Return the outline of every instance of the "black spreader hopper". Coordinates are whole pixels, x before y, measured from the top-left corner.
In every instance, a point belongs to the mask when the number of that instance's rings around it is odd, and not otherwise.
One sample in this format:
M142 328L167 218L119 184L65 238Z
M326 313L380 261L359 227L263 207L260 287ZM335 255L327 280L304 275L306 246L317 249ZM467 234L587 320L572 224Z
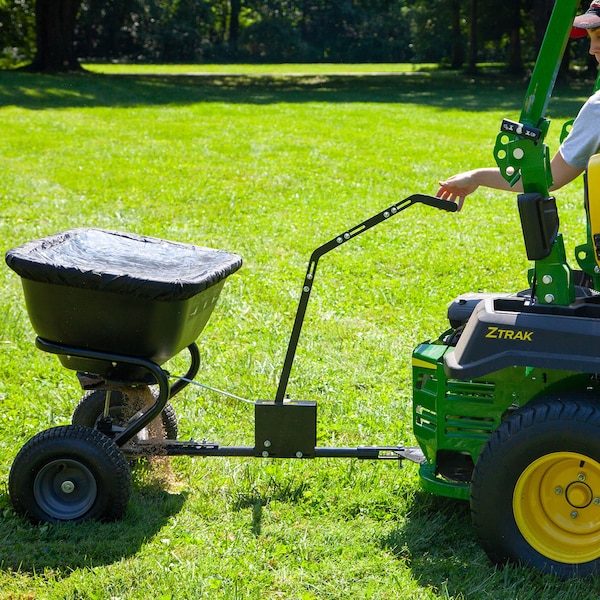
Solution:
M203 330L216 303L226 278L240 268L242 261L240 256L223 251L132 234L92 228L77 228L29 242L6 253L6 263L21 277L28 313L33 327L39 338L63 346L140 358L160 365L194 342ZM68 368L105 375L111 368L105 361L59 353L62 364ZM119 373L120 377L127 379L127 373Z

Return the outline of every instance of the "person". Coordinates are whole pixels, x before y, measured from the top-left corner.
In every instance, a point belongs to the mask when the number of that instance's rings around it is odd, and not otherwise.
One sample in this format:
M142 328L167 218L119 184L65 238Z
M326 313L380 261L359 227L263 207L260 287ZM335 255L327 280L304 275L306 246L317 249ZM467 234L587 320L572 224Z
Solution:
M567 137L566 137L551 161L553 184L550 189L552 191L560 188L573 180L585 170L590 157L600 151L600 89L588 99L579 112ZM456 202L460 211L467 196L473 193L481 186L508 191L523 192L523 187L520 181L511 187L501 174L499 168L479 168L454 175L439 183L439 188L435 196ZM574 19L571 37L589 37L589 52L600 65L600 0L593 0L587 12Z

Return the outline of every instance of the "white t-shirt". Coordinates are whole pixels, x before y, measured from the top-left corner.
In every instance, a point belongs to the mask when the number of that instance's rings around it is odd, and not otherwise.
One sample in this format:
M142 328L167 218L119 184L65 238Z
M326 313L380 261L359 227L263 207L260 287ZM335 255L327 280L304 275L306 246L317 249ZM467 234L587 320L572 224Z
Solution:
M565 162L574 167L582 168L586 168L590 157L599 152L600 148L600 89L588 99L579 112L574 122L570 132L563 142L559 150Z

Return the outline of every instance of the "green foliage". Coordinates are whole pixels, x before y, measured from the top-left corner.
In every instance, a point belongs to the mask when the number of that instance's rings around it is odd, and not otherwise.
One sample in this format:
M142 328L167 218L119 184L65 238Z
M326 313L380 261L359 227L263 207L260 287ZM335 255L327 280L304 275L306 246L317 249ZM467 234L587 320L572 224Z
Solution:
M257 61L276 62L293 62L300 56L308 56L309 49L302 39L299 30L291 25L289 21L279 18L260 19L244 29L238 44L242 53L254 57ZM316 62L320 57L315 52L313 58Z
M0 160L0 235L4 249L71 227L99 226L240 252L245 266L227 281L221 299L199 342L203 363L197 380L251 399L271 399L275 390L308 258L316 246L413 192L435 193L438 180L464 168L489 165L501 118L518 116L525 83L493 75L472 80L448 73L427 71L403 73L386 64L387 75L358 72L365 67L297 66L304 75L289 75L289 66L279 67L279 76L245 66L226 75L222 66L177 76L162 65L155 74L89 74L56 77L0 71L0 125L4 145ZM489 563L476 541L466 504L430 496L419 489L416 466L348 460L160 459L134 469L134 494L125 518L117 523L33 527L13 514L7 494L8 470L17 451L28 438L49 426L67 423L81 393L74 374L35 347L18 277L6 267L1 270L0 347L0 599L62 599L348 599L574 599L598 597L599 579L563 583L521 567L496 568ZM423 206L411 209L328 255L321 261L289 389L291 397L319 402L319 446L412 443L410 353L415 344L438 334L446 325L446 305L459 293L470 291L515 291L526 286L526 261L513 194L479 191L460 214L443 214ZM225 444L252 444L252 407L191 386L172 400L180 419L181 438L210 439ZM585 236L580 181L556 193L569 256ZM553 121L548 142L555 150L561 123L575 115L589 88L557 88L549 110ZM186 369L185 357L175 357L167 366L174 375Z
M277 60L302 61L359 62L408 62L415 56L410 44L415 34L411 29L406 11L396 2L381 0L377 2L332 2L321 0L300 3L292 1L275 0L256 4L253 12L253 22L243 30L240 48L248 59L258 56Z
M412 44L415 52L416 60L420 62L439 62L444 58L450 57L450 50L452 46L454 35L451 26L451 9L449 1L435 0L425 3L412 0L404 11L410 16Z
M32 58L35 51L35 21L33 11L33 3L29 0L20 0L16 1L6 0L0 0L0 68L16 64Z
M262 0L258 2L241 2L239 15L229 0L82 0L75 34L76 56L88 61L165 62L249 61L256 62L434 62L459 67L463 64L471 27L471 2L432 0L409 0L402 2L391 0L345 0L341 2L329 0ZM505 62L511 47L511 32L516 27L520 30L523 59L529 62L534 56L539 44L532 26L541 5L525 0L515 3L492 0L478 3L479 15L477 22L479 61ZM13 65L32 57L35 51L34 4L31 0L4 1L0 2L0 44L4 63ZM544 18L538 18L539 27L545 28Z
M202 49L208 45L209 32L215 27L216 19L213 3L208 1L180 0L173 1L155 0L120 0L116 2L83 2L76 31L76 45L80 57L124 60L133 61L140 60L151 61L195 61L202 57Z

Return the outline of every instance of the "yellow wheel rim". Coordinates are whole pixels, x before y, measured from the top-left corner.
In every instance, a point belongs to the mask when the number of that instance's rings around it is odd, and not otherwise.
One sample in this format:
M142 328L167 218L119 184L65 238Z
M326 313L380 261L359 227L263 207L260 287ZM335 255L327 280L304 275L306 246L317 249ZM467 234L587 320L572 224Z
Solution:
M516 484L513 497L513 511L516 523L525 540L542 555L557 562L572 564L580 564L600 558L600 463L581 454L570 452L558 452L543 456L533 462L523 471Z

